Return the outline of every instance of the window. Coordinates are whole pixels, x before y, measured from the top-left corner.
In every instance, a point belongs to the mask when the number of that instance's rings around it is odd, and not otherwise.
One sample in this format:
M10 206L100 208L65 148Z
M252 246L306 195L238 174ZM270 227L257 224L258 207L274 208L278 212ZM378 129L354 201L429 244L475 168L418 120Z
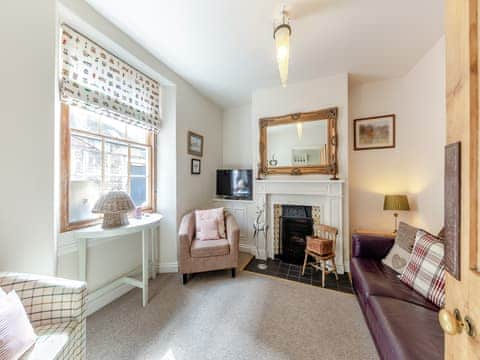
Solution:
M154 209L154 146L155 136L153 132L74 106L62 104L62 137L63 141L62 158L62 202L62 231L66 231L95 223L99 218L97 214L92 214L91 210L101 193L116 190L122 190L130 194L136 206L140 207L147 211Z

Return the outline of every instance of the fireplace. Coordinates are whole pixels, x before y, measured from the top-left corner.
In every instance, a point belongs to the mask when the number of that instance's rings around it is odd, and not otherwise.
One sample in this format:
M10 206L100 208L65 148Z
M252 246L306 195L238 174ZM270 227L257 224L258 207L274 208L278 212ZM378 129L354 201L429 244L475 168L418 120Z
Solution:
M349 226L344 222L345 206L344 192L346 185L342 179L334 181L319 179L307 179L300 177L291 177L287 179L263 179L255 182L255 198L258 206L265 210L265 221L268 227L266 251L263 241L259 241L262 246L259 252L261 258L274 258L281 255L280 244L283 228L280 219L282 212L282 205L312 206L311 216L314 224L324 224L333 226L338 229L336 260L338 271L343 274L345 265L348 272L348 256L349 252L348 239L344 239L345 229Z
M304 252L306 245L306 236L311 235L313 232L312 206L286 205L281 205L281 215L279 218L280 231L279 258L286 262L294 264L302 264L304 259Z

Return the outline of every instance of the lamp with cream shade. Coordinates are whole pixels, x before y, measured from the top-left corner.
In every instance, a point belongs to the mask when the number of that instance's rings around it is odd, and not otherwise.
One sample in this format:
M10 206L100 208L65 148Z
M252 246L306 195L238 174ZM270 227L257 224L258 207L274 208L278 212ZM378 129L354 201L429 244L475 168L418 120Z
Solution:
M411 209L410 208L407 195L385 195L384 200L384 205L383 209L388 210L395 211L394 215L395 219L395 228L394 233L397 233L397 229L398 229L397 225L398 219L398 211L408 211Z

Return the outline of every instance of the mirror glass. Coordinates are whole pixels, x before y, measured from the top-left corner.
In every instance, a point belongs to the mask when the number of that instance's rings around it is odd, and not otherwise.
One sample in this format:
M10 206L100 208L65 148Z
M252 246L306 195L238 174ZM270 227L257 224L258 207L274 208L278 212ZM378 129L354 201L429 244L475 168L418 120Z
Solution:
M267 164L268 168L283 167L316 166L328 165L328 119L317 120L270 126L267 129Z

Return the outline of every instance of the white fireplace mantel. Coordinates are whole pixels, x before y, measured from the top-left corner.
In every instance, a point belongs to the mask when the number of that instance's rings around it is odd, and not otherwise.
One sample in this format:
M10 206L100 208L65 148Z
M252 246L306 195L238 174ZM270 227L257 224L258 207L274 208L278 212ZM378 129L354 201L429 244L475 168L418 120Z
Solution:
M268 231L267 250L265 254L265 244L260 244L258 256L261 258L269 257L273 259L274 255L273 235L274 221L274 204L316 206L320 207L320 214L321 222L328 225L336 227L339 231L336 249L336 261L340 274L349 269L348 266L344 261L345 248L346 242L343 235L349 233L345 230L344 211L344 193L345 181L341 180L303 179L265 179L255 181L255 199L258 207L264 207L265 211L265 221L269 227Z
M277 193L282 194L318 195L343 197L343 188L344 180L340 180L302 179L265 179L263 180L256 180L255 187L255 191L257 195L266 194L273 194Z

